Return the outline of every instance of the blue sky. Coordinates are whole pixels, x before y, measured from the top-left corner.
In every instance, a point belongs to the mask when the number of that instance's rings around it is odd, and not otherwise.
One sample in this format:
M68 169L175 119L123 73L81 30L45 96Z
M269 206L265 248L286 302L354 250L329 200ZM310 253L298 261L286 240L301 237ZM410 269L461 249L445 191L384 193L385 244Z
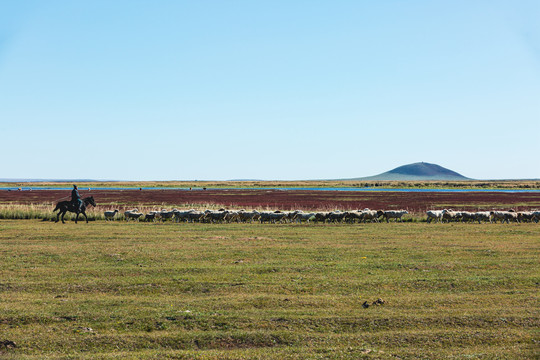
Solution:
M422 161L436 163L475 179L540 178L540 22L540 1L363 1L359 0L215 1L35 1L0 1L0 149L2 153L0 178L78 178L140 180L312 179L345 178L375 175L401 165Z

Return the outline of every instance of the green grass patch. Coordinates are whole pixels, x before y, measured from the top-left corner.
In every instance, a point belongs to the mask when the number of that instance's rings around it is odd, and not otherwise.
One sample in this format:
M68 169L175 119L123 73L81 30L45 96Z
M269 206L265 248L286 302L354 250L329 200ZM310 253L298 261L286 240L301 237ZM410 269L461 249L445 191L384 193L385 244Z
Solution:
M58 224L36 220L0 220L0 355L9 359L164 359L308 359L409 358L532 358L537 354L540 324L538 306L540 242L537 224L426 224L422 223L346 225L172 224L103 222ZM16 348L1 344L6 340L16 342ZM372 305L379 298L384 300L384 305Z

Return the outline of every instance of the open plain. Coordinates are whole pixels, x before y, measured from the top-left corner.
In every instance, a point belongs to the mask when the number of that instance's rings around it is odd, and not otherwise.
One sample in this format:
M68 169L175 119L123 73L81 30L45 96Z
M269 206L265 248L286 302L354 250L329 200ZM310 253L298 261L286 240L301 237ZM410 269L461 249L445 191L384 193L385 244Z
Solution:
M502 224L476 223L425 224L425 210L445 207L470 211L513 208L520 212L540 207L540 192L474 192L324 191L260 189L158 190L115 190L81 190L82 196L94 195L98 207L90 209L90 223L51 223L54 201L65 200L66 190L0 191L0 356L9 359L353 359L437 358L460 359L534 358L538 356L540 317L539 307L540 269L540 225L534 222ZM103 221L103 210L114 209L203 208L207 206L256 209L348 210L362 208L409 209L407 223L328 224L192 223Z
M440 358L457 359L534 358L538 355L539 333L540 240L538 224L431 224L419 223L361 224L195 224L103 222L57 224L36 220L0 220L0 353L6 359L158 359L289 359Z

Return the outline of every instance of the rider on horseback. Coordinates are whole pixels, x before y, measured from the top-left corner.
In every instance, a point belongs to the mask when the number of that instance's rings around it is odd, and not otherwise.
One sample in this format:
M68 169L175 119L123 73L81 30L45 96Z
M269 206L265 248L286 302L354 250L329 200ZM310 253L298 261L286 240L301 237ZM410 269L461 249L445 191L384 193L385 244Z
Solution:
M73 189L71 193L71 201L76 212L80 212L81 210L82 205L82 201L79 194L77 189L77 185L73 185L74 188Z

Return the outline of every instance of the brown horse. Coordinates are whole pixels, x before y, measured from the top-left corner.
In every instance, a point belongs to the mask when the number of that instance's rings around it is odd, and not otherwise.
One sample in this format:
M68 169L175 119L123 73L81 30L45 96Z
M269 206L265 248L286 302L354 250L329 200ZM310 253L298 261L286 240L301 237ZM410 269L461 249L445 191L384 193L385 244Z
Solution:
M57 218L55 222L59 222L60 215L62 215L62 223L64 223L64 216L68 211L73 212L77 214L75 221L77 223L80 212L85 216L87 224L88 220L85 210L88 205L96 206L93 196L82 199L82 205L80 209L76 208L76 206L70 201L62 201L58 203L53 211L54 212L58 210Z

